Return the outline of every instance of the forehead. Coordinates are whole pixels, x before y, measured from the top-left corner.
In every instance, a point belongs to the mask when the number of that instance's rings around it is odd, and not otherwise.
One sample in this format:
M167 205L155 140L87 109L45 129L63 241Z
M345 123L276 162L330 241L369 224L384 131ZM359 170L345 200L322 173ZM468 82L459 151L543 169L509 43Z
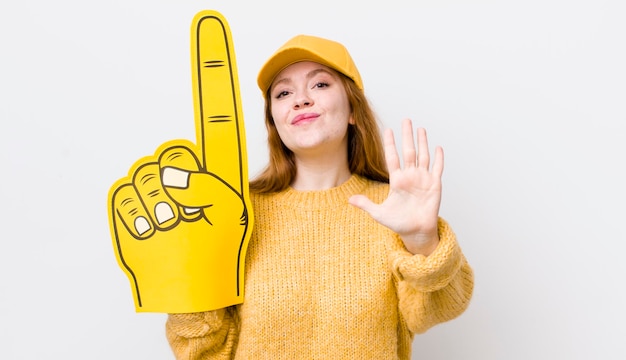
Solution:
M308 77L313 76L319 73L326 73L331 75L337 78L337 72L331 68L322 64L316 62L308 61L301 61L289 65L280 71L276 76L272 84L273 87L277 82L289 81L298 76L303 76Z

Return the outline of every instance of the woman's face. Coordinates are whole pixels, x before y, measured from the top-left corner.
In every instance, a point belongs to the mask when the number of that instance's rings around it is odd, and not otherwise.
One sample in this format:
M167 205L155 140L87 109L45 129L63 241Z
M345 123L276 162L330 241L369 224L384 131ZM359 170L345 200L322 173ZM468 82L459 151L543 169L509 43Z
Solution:
M276 77L270 89L271 111L278 133L285 146L297 155L320 155L339 152L347 152L347 125L353 123L350 106L344 86L337 72L321 64L306 61L293 64L282 70Z

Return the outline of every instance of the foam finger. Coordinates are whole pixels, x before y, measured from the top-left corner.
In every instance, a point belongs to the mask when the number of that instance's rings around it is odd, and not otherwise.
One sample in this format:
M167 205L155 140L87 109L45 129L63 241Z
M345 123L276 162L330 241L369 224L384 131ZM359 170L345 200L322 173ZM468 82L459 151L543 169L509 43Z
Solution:
M137 239L148 239L155 231L151 218L139 198L139 196L131 184L123 184L115 189L112 196L112 205L116 219L120 219L127 232ZM116 228L114 233L118 233L123 229ZM114 226L118 227L118 222L114 221Z
M161 181L159 165L156 163L148 163L144 164L137 169L133 177L133 184L138 194L141 201L154 224L159 230L166 230L177 224L179 220L179 211L178 207L167 194L164 189Z
M201 165L206 171L217 174L241 194L244 187L244 181L247 177L247 170L245 166L245 145L243 119L234 51L229 27L222 15L213 11L205 11L197 14L192 25L192 73L197 141L201 148Z
M182 173L197 172L200 170L200 165L198 160L194 153L188 146L178 145L167 148L163 151L159 157L159 165L163 182L165 186L165 180L172 182L171 176L178 177L179 179L174 178L174 182L187 181L187 177L184 179L180 179ZM186 204L181 204L180 209L180 214L184 219L189 221L199 219L201 215L200 208L185 206ZM172 196L172 194L168 191L168 195ZM173 200L177 201L180 199L175 199Z

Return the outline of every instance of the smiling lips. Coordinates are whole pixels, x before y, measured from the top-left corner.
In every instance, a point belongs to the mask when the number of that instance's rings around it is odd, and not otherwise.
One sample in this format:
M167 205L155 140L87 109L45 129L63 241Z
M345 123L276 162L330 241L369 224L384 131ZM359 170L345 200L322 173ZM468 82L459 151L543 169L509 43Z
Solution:
M295 117L292 121L291 124L293 125L297 125L305 123L309 123L321 115L314 113L303 113L305 114L300 114Z

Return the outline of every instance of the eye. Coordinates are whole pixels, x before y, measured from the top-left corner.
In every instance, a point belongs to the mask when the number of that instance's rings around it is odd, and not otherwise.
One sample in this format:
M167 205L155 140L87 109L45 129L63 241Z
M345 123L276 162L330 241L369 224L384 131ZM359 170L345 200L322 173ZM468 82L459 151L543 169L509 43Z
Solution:
M284 91L279 91L281 92L276 93L275 98L278 99L279 99L283 97L288 95L289 93L288 91L282 90Z
M326 82L318 82L313 86L316 88L324 88L329 86L330 85Z

